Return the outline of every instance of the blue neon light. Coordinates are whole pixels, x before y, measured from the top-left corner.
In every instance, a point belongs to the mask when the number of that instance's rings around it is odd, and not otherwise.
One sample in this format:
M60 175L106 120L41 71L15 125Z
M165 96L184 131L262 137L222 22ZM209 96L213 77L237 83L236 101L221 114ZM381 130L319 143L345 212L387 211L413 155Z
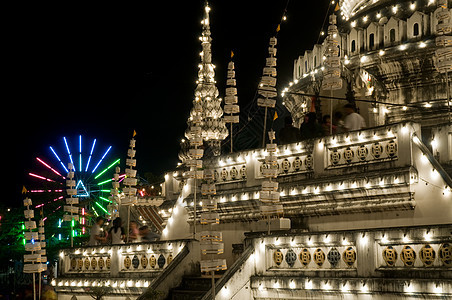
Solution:
M62 161L61 160L53 148L51 146L49 147L50 149L53 153L62 166L66 172L67 173L69 172Z
M83 136L79 135L79 168L81 172L82 170L82 153L81 155L82 149L82 137Z
M104 154L95 167L92 171L93 174L98 167L102 161L108 153L112 147L113 146L109 146L109 147Z
M69 148L67 141L65 137L63 137L64 142L67 150L68 156L69 154L70 162L72 163L74 172L76 171L75 166L73 162L72 155Z
M89 167L90 162L94 148L96 143L96 139L94 139L91 149L88 160L85 170L85 172L87 172Z

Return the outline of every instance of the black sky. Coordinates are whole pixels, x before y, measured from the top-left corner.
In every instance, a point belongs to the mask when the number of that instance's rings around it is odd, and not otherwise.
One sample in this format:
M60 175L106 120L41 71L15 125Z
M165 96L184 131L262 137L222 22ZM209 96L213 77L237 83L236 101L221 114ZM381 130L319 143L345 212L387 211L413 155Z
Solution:
M186 128L186 121L192 102L201 47L199 41L204 1L186 1L159 2L153 1L148 5L113 4L109 2L93 5L78 3L44 6L40 3L33 6L20 5L9 9L2 43L4 84L2 129L4 134L3 142L7 163L6 167L7 197L2 201L11 204L21 202L20 190L23 184L29 184L26 174L35 167L34 156L51 157L47 146L61 142L61 136L75 137L80 134L97 139L104 144L112 144L116 155L124 156L132 131L136 129L138 169L141 174L148 171L159 174L176 166L179 143ZM213 61L216 65L216 78L223 97L226 68L230 51L234 50L240 105L252 101L267 53L268 40L274 32L286 5L287 0L261 1L210 1ZM287 21L282 24L278 44L278 85L285 86L292 78L293 60L316 43L329 1L290 0L287 12Z

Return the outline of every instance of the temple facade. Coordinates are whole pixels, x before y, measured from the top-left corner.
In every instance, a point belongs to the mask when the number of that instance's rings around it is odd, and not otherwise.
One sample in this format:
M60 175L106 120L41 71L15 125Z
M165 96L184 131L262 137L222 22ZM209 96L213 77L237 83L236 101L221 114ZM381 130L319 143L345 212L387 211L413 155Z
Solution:
M278 146L275 151L279 200L283 210L269 219L263 217L261 209L261 189L268 167L268 147L213 156L203 160L203 167L213 170L216 192L208 201L216 204L219 222L215 230L222 233L224 248L218 257L227 261L228 269L215 275L215 299L442 299L452 297L452 136L450 88L448 74L452 69L451 13L447 1L340 0L337 7L337 34L330 34L332 40L337 38L341 88L324 90L324 67L326 42L317 45L294 60L293 81L279 91L297 126L301 124L304 114L314 109L318 115L335 114L347 103L355 103L367 124L366 128ZM160 242L111 246L81 247L61 250L58 277L52 282L62 299L88 299L87 287L109 287L108 299L138 298L156 289L171 299L213 299L210 285L195 292L194 278L203 278L199 265L203 258L200 232L212 230L199 221L206 208L199 178L188 175L193 171L183 162L178 168L165 173L161 198L138 202L132 209L132 215L156 223L162 234Z

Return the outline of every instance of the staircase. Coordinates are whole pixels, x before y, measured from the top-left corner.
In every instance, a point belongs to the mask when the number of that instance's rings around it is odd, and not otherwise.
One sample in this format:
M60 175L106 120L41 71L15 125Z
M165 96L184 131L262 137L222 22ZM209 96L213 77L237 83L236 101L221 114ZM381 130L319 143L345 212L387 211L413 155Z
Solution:
M181 284L177 287L170 290L168 295L167 300L197 300L202 298L206 292L211 289L211 278L206 276L207 277L197 277L187 276L182 278ZM217 275L214 280L217 280L221 275Z

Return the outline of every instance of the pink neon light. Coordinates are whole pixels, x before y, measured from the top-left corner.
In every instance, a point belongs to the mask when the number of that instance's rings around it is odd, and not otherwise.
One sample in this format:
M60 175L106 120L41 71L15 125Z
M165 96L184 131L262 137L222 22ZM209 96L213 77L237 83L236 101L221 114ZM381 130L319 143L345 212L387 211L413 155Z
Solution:
M52 201L48 201L48 202L41 204L40 204L36 206L35 207L35 208L39 208L45 205L46 204L51 203ZM58 201L56 200L60 200L64 198L64 196L60 196L60 197L53 199L53 202Z
M41 158L36 157L37 160L52 171L56 174L60 176L64 179L66 178L63 176L57 171L49 165L40 159Z
M31 173L29 173L29 175L37 178L51 182L55 182L55 181L42 176Z
M33 193L37 193L50 192L63 192L63 190L30 190L29 192Z
M119 178L122 178L117 182L121 183L124 179L126 175L127 174L122 174L124 175L120 175Z

